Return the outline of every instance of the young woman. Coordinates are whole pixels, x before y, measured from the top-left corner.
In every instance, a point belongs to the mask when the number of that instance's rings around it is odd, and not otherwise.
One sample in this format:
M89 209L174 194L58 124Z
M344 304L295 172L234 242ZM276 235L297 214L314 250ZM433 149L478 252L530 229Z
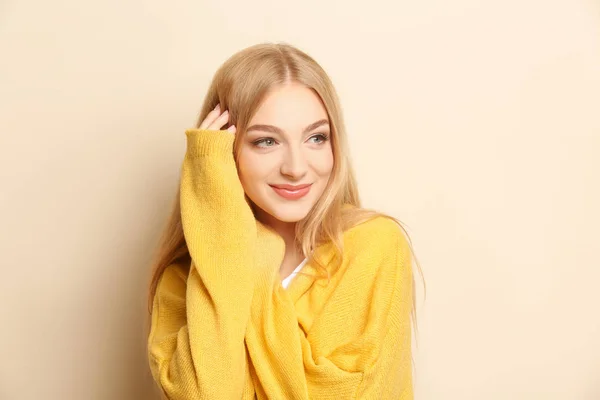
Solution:
M355 179L350 163L345 129L336 93L328 76L310 56L287 44L259 44L235 53L216 73L202 107L197 127L186 131L187 146L177 200L158 253L149 292L150 324L148 355L152 375L166 398L175 400L208 399L412 399L411 329L414 315L414 301L411 247L399 220L361 207Z

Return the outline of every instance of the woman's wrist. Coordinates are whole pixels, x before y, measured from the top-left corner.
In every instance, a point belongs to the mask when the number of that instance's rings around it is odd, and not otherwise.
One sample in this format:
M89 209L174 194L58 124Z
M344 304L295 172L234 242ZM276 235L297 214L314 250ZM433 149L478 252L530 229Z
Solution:
M185 131L187 142L187 151L189 155L201 157L218 157L225 158L230 157L233 162L233 145L235 137L231 132L224 130L212 130L193 128Z

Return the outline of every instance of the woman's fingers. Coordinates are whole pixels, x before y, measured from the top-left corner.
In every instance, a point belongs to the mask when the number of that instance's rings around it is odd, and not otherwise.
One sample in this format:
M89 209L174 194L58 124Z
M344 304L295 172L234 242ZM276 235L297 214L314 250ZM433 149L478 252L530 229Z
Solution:
M221 115L220 104L217 105L206 117L202 122L199 127L199 129L216 130L221 130L227 123L229 119L229 113L226 109ZM227 130L235 134L236 129L234 125L232 125L225 130Z
M221 130L222 127L228 122L229 114L228 110L225 110L222 114L217 117L209 126L207 129L212 130Z
M217 104L217 105L206 117L202 122L199 127L199 129L208 129L209 126L219 117L220 113L220 104Z

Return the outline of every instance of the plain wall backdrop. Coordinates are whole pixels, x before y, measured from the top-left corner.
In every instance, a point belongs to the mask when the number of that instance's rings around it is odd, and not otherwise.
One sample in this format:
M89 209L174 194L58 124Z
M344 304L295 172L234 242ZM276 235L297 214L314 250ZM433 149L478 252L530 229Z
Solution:
M226 1L5 1L0 2L0 315L0 400L57 399L120 400L157 398L146 361L145 310L150 257L173 201L185 148L185 129L193 126L212 75L225 59L240 49L262 41L290 43L309 53L328 71L340 95L364 205L390 213L406 224L427 279L427 299L419 286L419 328L415 380L418 400L600 400L600 233L600 2L578 0L438 1Z

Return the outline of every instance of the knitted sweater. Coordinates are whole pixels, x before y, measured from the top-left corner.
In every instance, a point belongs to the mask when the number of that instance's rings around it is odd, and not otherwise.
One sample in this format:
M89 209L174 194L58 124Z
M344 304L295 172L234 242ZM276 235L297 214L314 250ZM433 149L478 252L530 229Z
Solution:
M343 235L344 249L341 263L333 263L334 247L330 242L315 249L315 257L330 269L331 280L314 278L323 273L310 261L285 290L282 286L279 271L285 253L285 242L275 231L256 220L245 198L232 152L234 137L229 131L186 130L187 148L181 171L180 201L183 230L192 263L175 263L166 268L159 281L154 299L147 349L152 376L166 397L173 400L210 399L269 399L273 400L342 399L413 399L412 381L410 312L412 305L412 275L409 247L397 224L389 219L378 217L346 230Z

